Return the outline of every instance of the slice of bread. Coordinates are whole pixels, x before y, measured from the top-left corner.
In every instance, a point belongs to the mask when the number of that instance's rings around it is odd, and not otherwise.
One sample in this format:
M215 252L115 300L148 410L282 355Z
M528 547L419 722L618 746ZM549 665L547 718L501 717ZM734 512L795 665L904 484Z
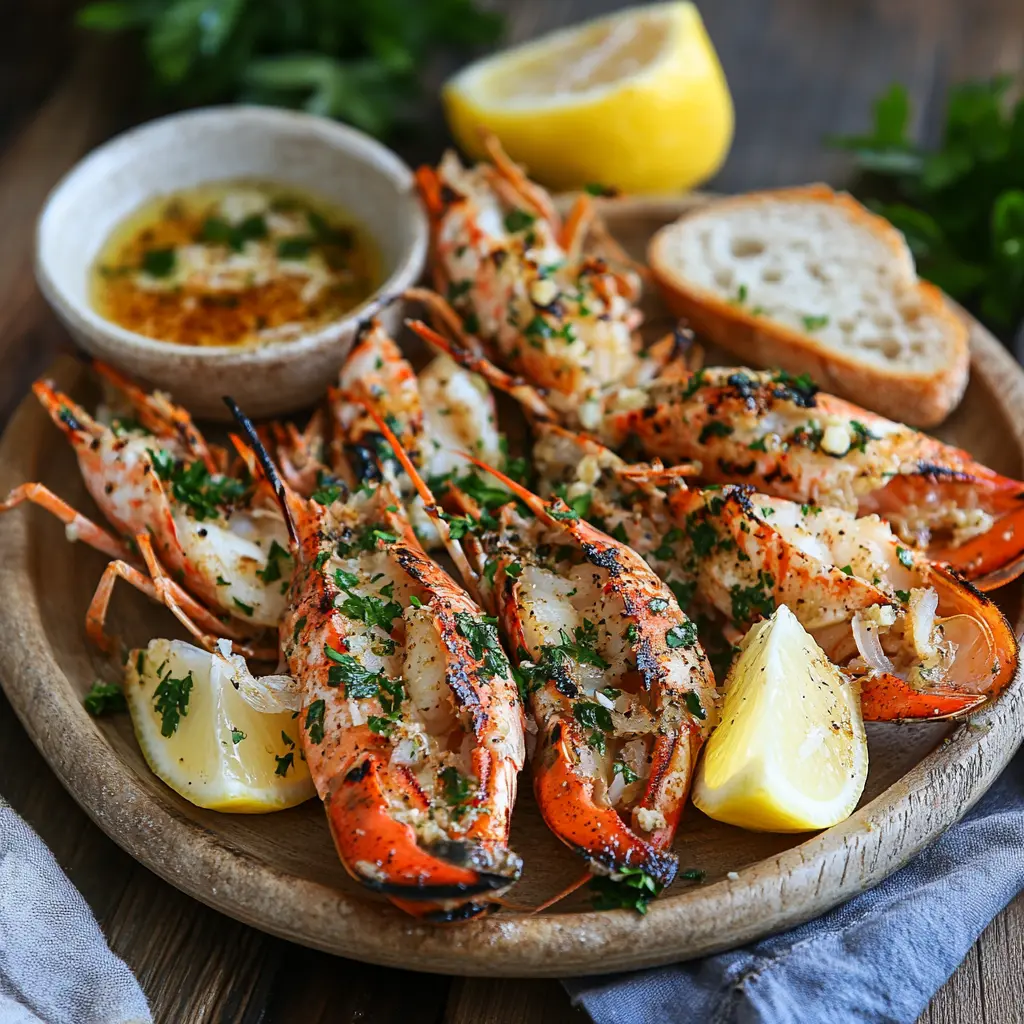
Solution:
M821 185L811 186L750 194L709 203L656 232L649 245L648 262L671 311L746 365L778 367L795 374L807 372L823 388L896 420L923 427L939 424L960 401L968 381L968 327L936 287L917 279L913 259L900 231L847 195Z

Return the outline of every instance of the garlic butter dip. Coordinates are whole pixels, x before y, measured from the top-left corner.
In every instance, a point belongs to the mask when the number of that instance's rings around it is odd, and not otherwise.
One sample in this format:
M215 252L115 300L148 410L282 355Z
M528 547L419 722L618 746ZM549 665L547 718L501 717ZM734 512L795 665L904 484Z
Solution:
M91 274L91 302L96 311L119 326L154 339L189 346L247 346L289 341L336 320L367 299L380 283L380 262L373 242L346 212L309 195L268 182L246 180L209 183L151 200L121 223L104 243Z

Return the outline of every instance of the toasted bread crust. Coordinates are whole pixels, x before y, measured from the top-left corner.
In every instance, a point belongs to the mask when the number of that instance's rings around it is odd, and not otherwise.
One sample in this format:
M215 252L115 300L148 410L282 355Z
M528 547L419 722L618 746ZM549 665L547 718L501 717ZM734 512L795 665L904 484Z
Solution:
M664 252L677 224L703 217L712 217L724 206L734 207L756 204L764 200L791 202L826 202L843 207L849 217L880 238L892 253L892 259L912 268L913 262L902 235L886 220L872 213L846 193L837 193L820 184L729 198L691 212L655 234L648 247L648 263L671 313L687 320L694 329L739 358L744 364L777 367L792 373L809 373L821 387L893 419L923 428L938 424L960 403L969 377L968 327L935 286L923 281L916 282L920 301L943 326L950 340L951 357L945 365L927 372L882 367L823 345L812 336L752 313L691 282L674 268Z

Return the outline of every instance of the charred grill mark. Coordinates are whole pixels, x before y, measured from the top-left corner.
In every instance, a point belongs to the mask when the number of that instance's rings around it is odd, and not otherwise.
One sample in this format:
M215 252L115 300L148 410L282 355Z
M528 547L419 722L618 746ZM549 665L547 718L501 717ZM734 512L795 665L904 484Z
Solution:
M261 466L267 479L273 490L282 514L293 546L299 547L297 531L289 508L287 491L274 463L259 437L253 423L230 396L223 396L223 401L241 427Z
M614 577L618 576L625 570L619 561L616 549L610 546L602 547L596 544L583 542L581 546L583 553L590 563L609 572Z
M362 763L349 771L345 776L345 782L355 784L363 781L372 769L372 763L370 758L366 758Z
M361 443L345 446L352 469L357 479L361 482L376 482L382 479L375 448L367 446ZM377 438L383 439L380 434L368 433L362 437L373 440Z
M964 471L923 461L918 463L916 474L936 482L942 480L952 482L973 482L976 478L971 474Z
M777 462L773 469L764 474L762 478L765 484L771 484L775 482L787 483L791 482L793 478L791 474L784 471L781 464Z
M751 460L749 463L741 465L720 457L718 457L717 462L719 469L724 475L749 476L755 472L756 468L756 460Z
M675 854L656 850L643 840L638 840L642 852L640 856L634 856L634 849L628 849L623 856L614 846L602 846L590 849L574 845L570 847L580 856L603 868L605 872L613 873L624 867L640 867L662 887L666 887L674 880L678 867L678 862Z
M650 638L645 632L641 636L635 648L637 670L641 674L645 691L650 692L654 684L662 680L664 673L654 649Z
M579 692L574 680L564 664L560 664L552 671L552 680L557 690L565 696L571 699L578 697Z
M466 921L489 913L497 906L492 903L479 903L469 902L450 909L441 908L422 914L422 920L438 924L446 924Z

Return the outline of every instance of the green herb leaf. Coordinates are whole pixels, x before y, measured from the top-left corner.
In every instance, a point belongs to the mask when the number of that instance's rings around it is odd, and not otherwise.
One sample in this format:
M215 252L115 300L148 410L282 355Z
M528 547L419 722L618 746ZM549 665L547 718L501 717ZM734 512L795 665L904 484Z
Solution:
M593 907L597 910L631 909L642 915L646 913L649 902L660 892L661 888L655 880L640 868L622 867L617 870L615 879L609 876L594 876L589 885Z
M163 278L171 275L176 267L176 251L170 247L162 249L154 249L146 251L142 258L141 269L149 276L156 278Z
M324 725L325 703L324 699L316 699L308 706L305 724L310 741L317 744L322 743L324 738Z
M668 647L673 649L693 647L697 641L697 627L692 621L687 620L670 628L666 634L666 642Z
M96 680L92 685L83 700L83 704L88 713L95 717L127 710L127 703L120 686Z
M154 710L161 715L161 732L164 737L170 737L177 730L181 717L187 715L190 695L194 682L191 671L183 678L173 679L168 668L167 674L159 683L154 692Z

